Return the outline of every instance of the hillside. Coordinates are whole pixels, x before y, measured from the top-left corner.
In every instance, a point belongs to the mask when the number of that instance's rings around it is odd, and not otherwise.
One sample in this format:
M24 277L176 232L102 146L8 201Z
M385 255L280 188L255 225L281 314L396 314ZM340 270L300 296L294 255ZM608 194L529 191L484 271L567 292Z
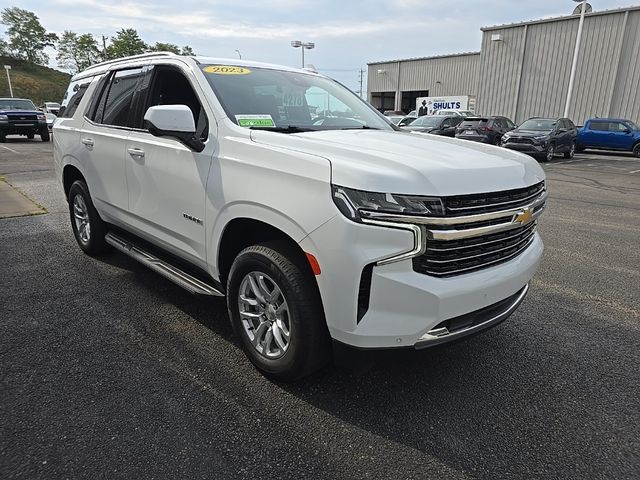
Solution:
M29 98L38 106L47 101L51 101L60 102L68 85L70 78L69 74L53 69L27 62L27 61L4 56L0 56L0 97L9 97L10 94L4 65L11 65L12 69L10 71L14 97Z

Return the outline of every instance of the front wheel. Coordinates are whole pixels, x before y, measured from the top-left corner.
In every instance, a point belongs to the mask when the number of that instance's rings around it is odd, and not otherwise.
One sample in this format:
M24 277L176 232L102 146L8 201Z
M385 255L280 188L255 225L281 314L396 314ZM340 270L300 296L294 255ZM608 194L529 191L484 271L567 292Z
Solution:
M574 142L572 142L570 147L568 151L564 153L564 158L566 159L570 159L574 157L576 150L576 143Z
M40 130L40 136L42 141L45 142L49 142L50 140L50 136L49 132L47 128L43 128L45 129Z
M235 332L240 338L244 351L252 363L266 375L280 381L294 381L321 368L329 360L330 342L319 294L313 277L304 267L293 249L284 244L270 243L246 248L236 258L230 270L227 285L227 301L230 318Z
M543 162L549 162L554 159L553 158L555 154L555 146L553 143L549 143L549 144L546 149L544 154L539 159Z
M86 183L81 180L77 180L72 185L69 192L68 200L70 212L70 216L73 232L78 244L83 251L89 255L93 256L101 254L110 250L110 246L106 243L105 238L107 231L107 226L100 217L93 204Z
M6 141L6 136L5 132L0 131L0 143L5 143Z

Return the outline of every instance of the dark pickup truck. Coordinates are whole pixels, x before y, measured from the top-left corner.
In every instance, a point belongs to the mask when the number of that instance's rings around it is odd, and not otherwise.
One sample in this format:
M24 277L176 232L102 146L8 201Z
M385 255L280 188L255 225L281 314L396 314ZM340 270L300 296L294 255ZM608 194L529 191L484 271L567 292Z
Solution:
M603 118L594 118L588 120L585 124L578 132L578 150L593 149L619 150L632 152L636 157L640 157L640 128L632 121L623 119Z
M50 134L47 126L45 114L37 109L31 100L27 99L11 98L0 98L0 142L6 142L6 135L23 135L32 140L35 135L39 135L44 142L50 141Z

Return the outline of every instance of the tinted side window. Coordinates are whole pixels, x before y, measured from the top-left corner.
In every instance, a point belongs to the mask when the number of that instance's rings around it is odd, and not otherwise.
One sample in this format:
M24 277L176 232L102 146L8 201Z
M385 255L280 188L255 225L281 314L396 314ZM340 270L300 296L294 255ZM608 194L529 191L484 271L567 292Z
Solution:
M592 121L590 125L590 130L599 131L609 131L609 122L599 121Z
M628 128L625 124L624 124L620 122L611 122L610 125L610 131L615 132L622 132L629 129Z
M565 123L567 128L572 130L576 128L574 123L570 120L569 119L565 119Z
M65 93L58 116L67 118L72 117L85 94L87 89L94 77L88 77L70 83L69 87Z
M176 104L188 106L192 112L196 126L196 136L204 141L208 136L208 121L197 95L186 76L176 68L168 66L155 66L147 100L141 112L142 117L149 107L159 105L169 105Z
M131 103L136 84L143 68L132 69L117 71L113 76L106 95L101 123L108 125L121 126L129 126L128 122Z

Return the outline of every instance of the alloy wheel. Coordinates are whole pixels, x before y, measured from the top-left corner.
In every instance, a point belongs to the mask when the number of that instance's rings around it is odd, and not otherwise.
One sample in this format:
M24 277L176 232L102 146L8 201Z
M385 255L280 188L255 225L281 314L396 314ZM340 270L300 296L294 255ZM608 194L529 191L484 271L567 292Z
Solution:
M289 308L287 302L281 289L271 277L261 272L256 271L246 274L241 283L238 294L238 303L241 322L252 345L260 354L269 359L276 359L282 357L289 348L291 340L291 324Z
M73 211L77 234L81 242L85 244L89 242L91 233L90 228L90 224L89 213L84 198L79 194L74 197L73 204Z
M549 144L549 145L547 148L546 157L547 161L549 161L553 160L555 149L553 144Z

